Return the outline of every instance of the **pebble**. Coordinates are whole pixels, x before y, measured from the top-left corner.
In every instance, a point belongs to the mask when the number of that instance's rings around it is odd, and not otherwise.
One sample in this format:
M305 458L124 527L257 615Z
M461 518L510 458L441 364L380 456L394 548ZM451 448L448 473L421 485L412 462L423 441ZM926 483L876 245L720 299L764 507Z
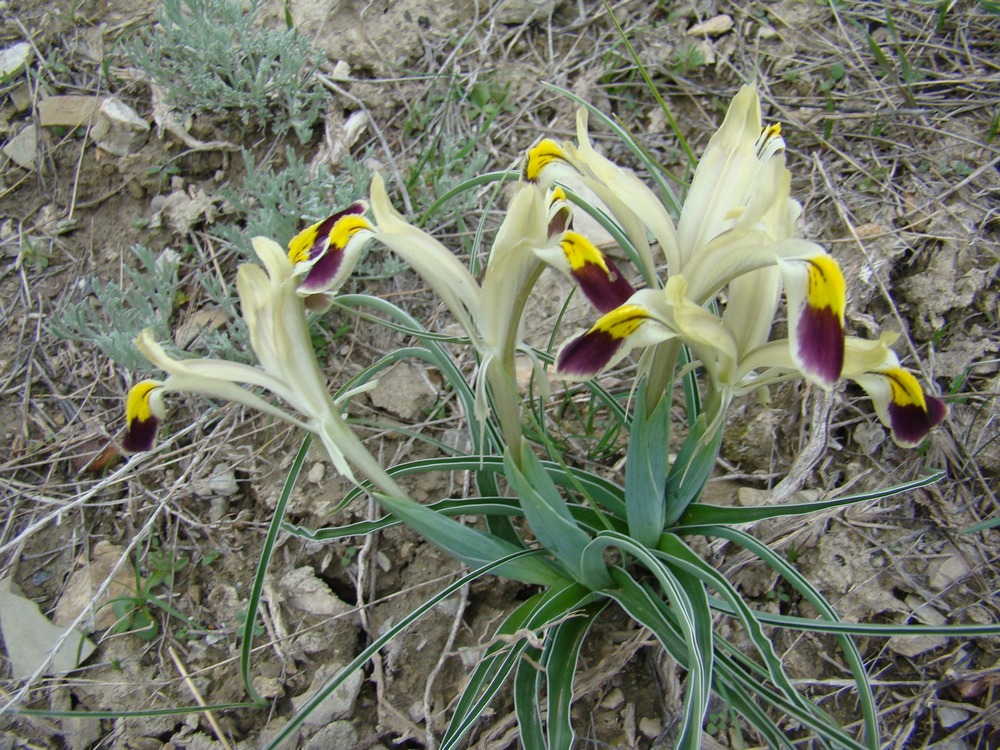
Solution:
M49 127L60 126L74 128L87 124L105 101L103 97L62 95L48 97L39 101L37 108L39 122L42 127Z
M614 710L621 706L625 699L624 691L617 687L610 690L603 700L601 701L600 706L607 709Z
M364 678L362 670L355 670L312 711L304 721L305 726L316 727L325 727L333 721L349 716L352 712ZM320 668L315 675L309 689L303 694L292 699L293 708L297 711L306 705L331 677L341 669L343 665L331 664ZM328 747L340 747L335 744Z
M325 475L326 469L325 463L321 461L316 461L310 468L307 475L307 481L316 485L320 485L323 481Z
M18 166L29 169L34 167L38 149L38 127L32 124L25 127L3 147L3 152Z
M95 124L91 132L92 137L99 147L115 155L124 156L137 152L146 143L150 129L149 123L144 120L132 109L117 98L111 97L103 102L97 112Z
M968 710L951 706L938 706L937 711L938 719L942 727L946 729L955 726L968 720L971 714Z
M307 741L304 746L304 750L329 750L333 748L353 748L358 746L358 735L352 724L347 721L336 721L323 728Z
M0 83L5 82L17 75L23 70L32 59L34 52L32 46L28 43L22 42L3 49L0 53Z
M662 723L658 718L652 717L644 717L638 721L638 729L647 739L654 739L660 736L662 732Z
M715 37L720 36L728 32L733 28L734 24L732 17L727 14L721 14L694 26L687 31L687 35L703 35L711 37Z
M228 497L236 494L239 490L238 484L233 469L217 467L216 472L206 480L197 481L192 484L192 489L197 496L207 498L215 496Z

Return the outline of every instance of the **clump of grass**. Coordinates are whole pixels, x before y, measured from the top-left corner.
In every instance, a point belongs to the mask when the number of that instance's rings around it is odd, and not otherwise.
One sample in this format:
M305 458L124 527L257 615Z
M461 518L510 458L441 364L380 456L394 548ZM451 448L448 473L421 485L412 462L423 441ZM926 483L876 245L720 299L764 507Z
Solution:
M317 61L306 40L290 27L281 32L265 28L258 22L262 3L255 0L245 9L244 4L233 0L163 0L154 29L139 35L124 47L132 61L155 84L164 90L168 104L179 111L216 117L231 113L245 126L255 125L281 136L291 127L302 144L310 139L313 127L326 105L328 95L314 75Z

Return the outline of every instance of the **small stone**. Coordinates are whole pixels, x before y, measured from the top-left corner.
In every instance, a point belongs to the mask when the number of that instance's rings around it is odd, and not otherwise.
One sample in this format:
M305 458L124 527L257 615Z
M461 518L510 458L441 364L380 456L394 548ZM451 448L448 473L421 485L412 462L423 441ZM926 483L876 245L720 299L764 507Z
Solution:
M338 60L333 69L330 76L331 79L338 82L346 82L350 80L351 72L350 65L344 60Z
M687 31L687 35L703 35L713 37L717 37L726 33L732 29L734 25L732 17L727 14L720 14L704 22L695 25Z
M230 502L228 497L219 496L211 498L209 506L208 515L209 522L214 524L218 523L226 517L230 511Z
M305 726L318 727L325 727L333 721L345 718L351 714L364 679L362 671L358 669L353 672L315 708L304 721ZM298 711L309 702L343 666L332 664L321 667L315 674L309 689L304 693L292 699L294 710ZM337 745L330 745L329 747L341 747ZM341 746L349 748L353 745Z
M310 468L307 475L307 481L316 485L320 485L323 481L325 475L326 469L325 463L321 461L316 461Z
M202 223L212 223L219 212L216 203L218 199L205 193L201 188L191 188L189 192L181 190L176 190L168 195L162 205L162 213L169 228L175 233L184 237L195 225Z
M624 691L617 687L610 690L603 700L601 701L600 706L605 709L614 710L618 709L623 703L625 699Z
M947 729L955 726L968 720L971 715L970 711L961 708L950 706L939 706L937 709L938 720L943 728Z
M261 730L258 736L256 746L258 748L266 748L271 746L274 740L284 729L288 722L285 717L276 717ZM285 740L285 747L299 747L300 728L296 728ZM254 745L248 745L249 748Z
M662 732L662 723L658 718L652 717L644 717L638 721L638 728L642 735L649 739L654 739L660 736Z
M65 95L67 96L52 96L41 100L38 104L37 111L41 127L51 127L58 126L74 128L88 124L106 99L102 97Z
M424 368L408 362L399 362L388 369L379 377L378 384L368 395L374 406L402 419L410 421L424 416L425 411L433 406L438 396L437 388L431 383Z
M14 163L23 168L30 169L34 167L38 149L38 127L32 124L25 127L3 147L3 151Z
M261 697L269 699L283 697L285 693L284 685L281 679L274 677L267 677L259 675L253 678L253 686L255 690Z
M358 746L358 735L352 724L347 721L336 721L323 728L305 743L304 750L329 750L333 748L352 748Z
M936 591L942 591L949 587L956 582L961 580L971 572L971 567L962 554L956 547L950 545L945 548L944 552L949 553L949 557L944 560L929 582L930 588Z
M32 60L34 52L32 47L29 43L21 42L6 48L0 51L0 84L19 74L27 65Z
M14 106L15 110L19 114L25 112L30 108L32 101L32 95L31 90L27 84L21 84L13 89L10 94L11 101Z
M347 615L357 617L355 609L341 600L332 592L327 584L315 575L314 569L310 566L304 566L286 573L280 580L279 587L289 605L310 614L325 616Z
M197 496L204 498L208 498L216 496L227 497L235 494L240 490L233 469L217 467L215 473L207 479L192 483L192 489Z
M137 152L146 142L150 129L149 123L144 120L131 108L117 98L111 97L103 102L98 110L95 124L90 134L99 147L115 155L123 156Z

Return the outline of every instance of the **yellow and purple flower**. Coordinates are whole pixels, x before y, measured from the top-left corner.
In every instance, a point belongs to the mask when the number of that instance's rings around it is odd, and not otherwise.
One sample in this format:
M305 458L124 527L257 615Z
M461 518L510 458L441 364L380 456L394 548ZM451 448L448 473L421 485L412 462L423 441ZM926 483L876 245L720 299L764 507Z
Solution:
M294 237L289 244L289 258L294 268L294 275L301 277L297 291L303 297L322 295L321 299L327 299L341 287L353 270L365 245L374 235L374 229L364 215L368 207L364 202L358 201L341 211L307 228Z
M780 125L763 125L756 86L741 88L699 162L676 226L667 209L648 186L595 151L589 139L585 109L577 117L577 145L544 140L527 154L522 176L545 187L579 180L597 194L631 243L650 288L625 296L623 286L616 305L602 304L600 294L586 293L603 315L587 331L566 343L557 355L556 373L571 379L590 379L614 365L631 351L674 340L687 344L709 375L722 407L734 396L770 382L800 375L829 390L844 376L854 379L871 394L881 419L892 428L897 443L913 444L944 418L944 403L923 394L915 379L902 369L886 347L879 365L857 370L856 356L848 363L845 329L846 285L837 261L818 244L794 236L801 205L790 197L791 176L786 166ZM650 277L649 236L655 239L666 262L666 282ZM769 340L783 290L786 303L788 338ZM726 303L720 316L707 309L723 291ZM584 283L599 265L591 261L585 274L571 274ZM589 247L582 244L577 257L588 258Z

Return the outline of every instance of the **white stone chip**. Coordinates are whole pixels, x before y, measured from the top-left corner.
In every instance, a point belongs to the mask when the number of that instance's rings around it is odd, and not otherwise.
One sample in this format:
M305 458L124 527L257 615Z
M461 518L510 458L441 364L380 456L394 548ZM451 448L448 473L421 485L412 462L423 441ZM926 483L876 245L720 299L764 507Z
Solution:
M17 75L22 71L32 59L34 52L32 46L28 43L22 42L3 49L0 53L0 83L5 82Z
M95 124L90 134L99 147L115 155L123 156L137 152L146 144L151 126L131 108L119 99L112 97L104 101L97 113Z

